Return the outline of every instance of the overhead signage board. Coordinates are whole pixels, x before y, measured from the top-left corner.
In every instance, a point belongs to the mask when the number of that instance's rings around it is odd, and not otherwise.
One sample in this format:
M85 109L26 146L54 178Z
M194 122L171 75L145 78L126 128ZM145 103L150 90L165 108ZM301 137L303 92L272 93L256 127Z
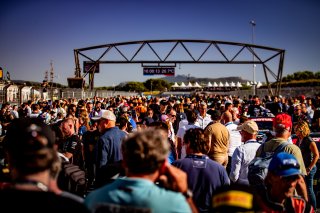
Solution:
M95 66L95 62L89 61L84 61L83 64L83 72L86 73L90 71L91 72L99 73L99 63L96 64L96 66Z
M171 67L144 67L143 70L143 75L159 75L174 76L175 74L175 68Z

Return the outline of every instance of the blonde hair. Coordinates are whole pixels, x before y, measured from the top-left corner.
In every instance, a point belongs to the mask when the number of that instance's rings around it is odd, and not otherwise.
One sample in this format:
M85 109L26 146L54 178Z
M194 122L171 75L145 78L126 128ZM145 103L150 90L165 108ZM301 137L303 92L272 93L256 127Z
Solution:
M295 128L295 132L299 131L303 137L306 137L310 135L310 129L308 123L304 121L300 121L296 124Z

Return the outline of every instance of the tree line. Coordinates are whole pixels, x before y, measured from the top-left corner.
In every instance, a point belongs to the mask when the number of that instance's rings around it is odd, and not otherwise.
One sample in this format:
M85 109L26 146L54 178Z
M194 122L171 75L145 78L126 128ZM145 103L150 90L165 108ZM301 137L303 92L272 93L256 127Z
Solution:
M305 80L320 79L320 71L316 72L308 71L299 71L292 74L290 74L282 78L282 82L289 82L296 81Z
M95 89L98 89L108 90L129 91L141 92L154 91L158 91L162 92L168 90L170 90L173 84L163 79L149 79L144 82L139 82L133 81L122 83L116 86L112 87L113 86L107 87L99 87ZM320 71L316 72L308 71L299 71L292 74L288 74L288 75L283 77L282 80L282 86L286 87L287 86L316 86L320 85ZM244 84L242 89L248 89Z

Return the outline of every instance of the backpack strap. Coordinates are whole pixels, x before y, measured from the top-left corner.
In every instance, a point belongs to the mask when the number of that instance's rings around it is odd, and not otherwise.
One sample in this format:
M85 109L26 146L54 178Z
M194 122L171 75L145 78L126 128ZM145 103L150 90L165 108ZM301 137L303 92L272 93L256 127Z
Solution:
M287 140L286 142L280 144L274 151L274 153L277 153L283 151L286 146L290 144Z
M286 142L280 144L273 152L274 154L279 152L283 151L286 146L290 144L287 140ZM265 156L266 154L265 149L264 151L264 147L265 143L262 143L261 148L261 156Z
M261 146L261 154L260 155L261 157L266 155L266 152L264 151L265 143L262 143Z

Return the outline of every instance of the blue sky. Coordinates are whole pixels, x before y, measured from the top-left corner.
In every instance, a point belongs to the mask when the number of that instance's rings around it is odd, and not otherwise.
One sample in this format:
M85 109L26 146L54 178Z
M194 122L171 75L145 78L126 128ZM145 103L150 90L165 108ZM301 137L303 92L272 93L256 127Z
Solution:
M56 76L54 81L65 84L68 77L73 77L75 68L73 50L79 48L96 45L139 40L166 39L196 39L228 41L246 43L252 43L252 27L249 22L255 19L255 44L272 47L286 50L283 75L299 71L308 70L316 72L320 70L320 1L316 0L200 0L157 0L67 0L12 0L0 2L0 65L5 72L10 71L11 79L40 81L44 79L45 71L50 69L50 63L52 59ZM118 65L101 65L99 74L95 75L95 86L110 86L126 81L146 81L149 76L143 76L141 65ZM176 67L176 75L183 74L198 77L208 77L212 78L228 76L240 76L245 79L252 79L252 66L204 65L190 65L182 64L180 68ZM257 66L256 75L256 80L265 81L262 71Z

